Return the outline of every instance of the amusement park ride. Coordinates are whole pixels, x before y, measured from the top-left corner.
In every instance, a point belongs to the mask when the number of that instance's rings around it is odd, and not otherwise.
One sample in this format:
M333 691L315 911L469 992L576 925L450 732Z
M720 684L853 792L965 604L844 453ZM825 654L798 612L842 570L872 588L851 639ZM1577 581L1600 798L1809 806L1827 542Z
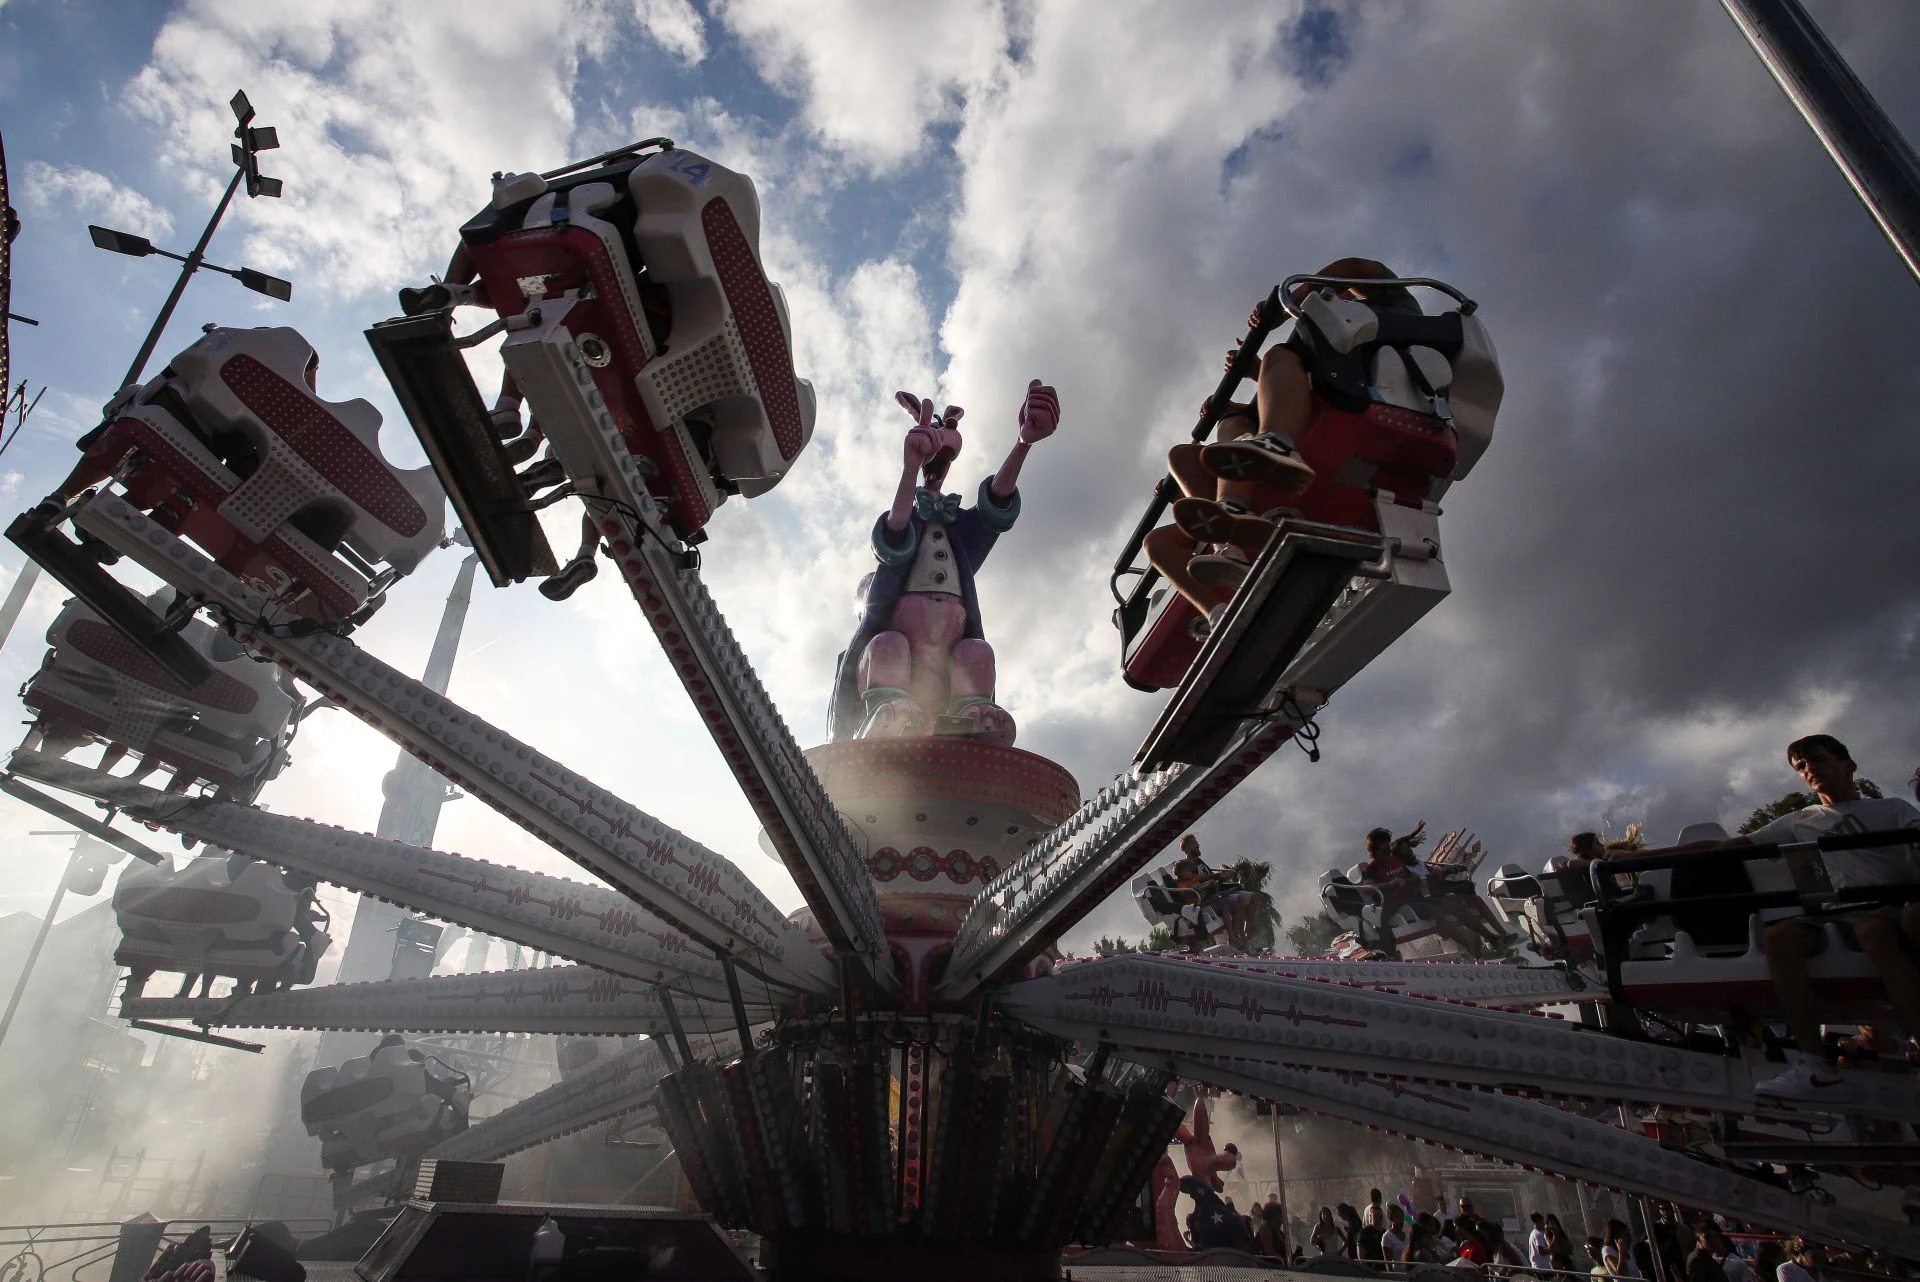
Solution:
M1920 1076L1888 1073L1841 1117L1754 1092L1778 1067L1746 1028L1771 1013L1757 922L1832 898L1804 875L1818 850L1748 847L1754 894L1724 906L1675 898L1672 855L1615 861L1601 877L1503 868L1491 890L1526 935L1517 960L1468 962L1150 955L1062 959L1055 943L1290 740L1309 748L1333 696L1449 593L1439 500L1491 444L1499 371L1473 302L1443 282L1293 276L1265 298L1192 434L1205 441L1270 336L1288 324L1312 352L1319 404L1302 449L1317 479L1286 502L1230 600L1208 618L1135 559L1176 491L1165 481L1114 573L1128 679L1174 691L1133 761L1087 799L1062 767L1013 745L972 594L972 574L1018 515L1020 461L1060 420L1050 388L1030 388L1018 446L968 507L940 487L960 445L957 412L914 400L899 496L877 525L867 621L842 663L833 742L801 750L701 581L701 543L717 506L770 491L797 465L813 431L813 392L794 372L785 299L761 271L753 184L710 159L656 139L547 174L500 174L489 205L464 225L447 279L401 292L403 314L367 332L433 469L397 470L379 452L374 408L320 397L312 348L292 329L210 329L151 380L115 395L73 474L8 534L74 594L23 697L37 719L8 766L15 795L75 794L209 850L176 871L162 858L123 884L128 1018L184 1031L250 1028L640 1036L645 1039L470 1127L458 1078L395 1040L311 1083L302 1104L344 1170L373 1154L492 1160L610 1118L655 1110L704 1209L763 1236L775 1275L1055 1277L1062 1246L1116 1237L1183 1117L1167 1090L1176 1079L1266 1098L1577 1179L1839 1243L1920 1259L1920 1229L1864 1210L1847 1173L1915 1163ZM729 861L368 653L350 635L442 538L442 486L491 581L565 597L605 559L624 580L806 903L789 918ZM254 804L303 716L322 702L349 710L594 877L574 882L265 811ZM310 987L326 935L309 890L321 880L567 960L549 968ZM1833 1002L1866 1014L1885 1003L1858 955L1838 940L1814 970ZM536 514L571 499L584 509L581 553L562 565ZM506 379L491 405L472 381L462 351L500 334ZM1445 310L1415 319L1369 306L1366 286L1437 290ZM1710 909L1756 924L1708 946L1688 926ZM124 559L171 589L143 599L112 571ZM1687 1146L1618 1123L1659 1111ZM186 975L177 996L145 993L154 970ZM463 306L492 318L457 334Z

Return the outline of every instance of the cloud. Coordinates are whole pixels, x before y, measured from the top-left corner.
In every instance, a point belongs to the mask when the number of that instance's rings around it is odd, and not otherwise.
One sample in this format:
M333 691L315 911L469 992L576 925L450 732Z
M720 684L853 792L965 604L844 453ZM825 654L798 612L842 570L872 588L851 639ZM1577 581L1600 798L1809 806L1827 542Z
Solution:
M246 260L264 270L299 273L304 288L342 299L382 293L445 265L455 228L488 198L488 175L497 170L542 168L567 151L574 123L573 93L581 59L601 51L615 27L608 6L588 0L530 6L501 3L393 6L354 0L323 6L280 0L242 7L189 3L159 30L151 60L127 89L129 109L160 132L163 164L211 191L224 181L230 87L244 79L262 122L277 126L283 148L264 157L263 169L285 181L284 199L246 201L238 213L249 230Z
M25 167L23 203L31 213L50 215L67 210L102 225L155 238L170 236L174 226L170 213L139 192L99 172L76 165L58 166L34 159Z
M716 6L716 16L747 48L765 81L801 99L803 118L825 143L882 172L901 163L921 147L931 126L960 119L971 96L989 90L1002 73L1010 35L1003 7L989 0L944 0L904 6L881 0L823 7L800 0L729 0Z
M688 64L698 63L708 55L704 21L690 0L634 0L634 15L644 33L658 45Z

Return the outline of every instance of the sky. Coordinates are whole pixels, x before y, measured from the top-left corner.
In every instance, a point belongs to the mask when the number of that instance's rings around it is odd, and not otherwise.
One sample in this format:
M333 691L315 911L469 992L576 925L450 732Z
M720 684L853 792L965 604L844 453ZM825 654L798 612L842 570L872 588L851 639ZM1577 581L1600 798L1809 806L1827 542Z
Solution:
M1281 278L1351 253L1452 282L1479 301L1508 382L1492 448L1441 518L1454 594L1337 696L1321 717L1321 761L1284 749L1198 827L1210 856L1267 858L1288 917L1316 908L1319 872L1354 860L1367 827L1473 829L1499 862L1536 866L1574 831L1642 822L1659 842L1696 820L1728 825L1795 786L1783 746L1799 733L1831 731L1890 792L1920 767L1920 586L1912 483L1920 458L1916 285L1731 23L1710 0L1453 0L1443 3L966 2L803 4L796 0L571 0L566 4L0 0L0 124L25 231L15 247L14 307L42 324L14 329L15 375L49 391L0 467L0 503L20 511L63 476L172 280L167 265L93 250L90 221L189 248L227 177L228 97L242 87L283 144L262 159L287 194L236 205L209 256L293 279L293 302L277 304L211 274L195 280L159 351L179 351L204 323L297 326L322 352L321 393L375 403L390 459L424 461L360 333L396 311L394 291L440 269L495 170L542 169L660 133L752 176L762 199L762 257L789 300L798 366L820 400L813 444L775 492L722 508L703 553L707 581L803 745L820 741L832 664L850 634L871 524L899 477L902 388L965 406L967 445L952 482L968 494L1009 448L1029 378L1058 386L1064 421L1022 475L1023 515L979 576L982 611L1023 746L1063 762L1089 794L1126 765L1161 700L1122 685L1105 575L1256 300ZM741 864L782 907L799 903L618 578L606 573L567 604L546 603L530 584L476 592L450 696ZM322 712L302 726L291 767L261 798L272 809L371 831L394 749L354 719ZM1920 7L1889 0L1808 0L1808 7L1909 137L1920 131ZM458 560L431 556L357 639L389 662L419 671ZM44 909L65 854L46 819L9 800L0 811L0 914ZM571 866L477 802L448 806L435 845L548 872ZM15 688L36 666L61 593L44 582L0 658L0 686ZM1147 929L1122 896L1067 938ZM555 547L572 547L571 510L552 512Z

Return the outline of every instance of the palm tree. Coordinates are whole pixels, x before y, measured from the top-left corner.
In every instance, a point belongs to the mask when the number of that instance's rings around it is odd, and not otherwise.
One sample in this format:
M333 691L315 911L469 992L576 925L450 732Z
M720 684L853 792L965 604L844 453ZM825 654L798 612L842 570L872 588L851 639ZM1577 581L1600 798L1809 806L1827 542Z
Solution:
M1229 871L1243 890L1253 895L1256 902L1249 916L1251 924L1242 951L1269 954L1276 950L1281 918L1266 885L1273 871L1271 862L1242 859L1231 865Z
M1342 932L1340 926L1323 914L1316 913L1303 916L1293 925L1287 928L1285 934L1295 956L1314 957L1325 955L1329 950L1333 942Z

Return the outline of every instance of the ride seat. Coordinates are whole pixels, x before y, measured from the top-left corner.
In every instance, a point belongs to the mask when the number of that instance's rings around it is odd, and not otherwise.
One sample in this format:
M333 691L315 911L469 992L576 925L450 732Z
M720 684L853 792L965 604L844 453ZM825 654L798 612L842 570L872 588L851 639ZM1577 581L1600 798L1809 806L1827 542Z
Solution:
M1259 509L1292 508L1308 520L1378 531L1371 491L1386 491L1405 507L1438 501L1452 482L1467 475L1488 446L1503 387L1491 340L1479 318L1455 310L1431 317L1375 308L1319 290L1307 296L1294 330L1315 395L1313 415L1295 443L1301 458L1316 470L1316 480L1292 500L1265 493L1255 499Z
M699 531L729 492L754 497L778 484L811 436L816 408L811 386L793 374L791 328L783 293L763 273L758 253L759 209L751 180L692 152L673 149L550 180L527 173L497 178L493 203L460 229L494 309L504 317L528 313L544 300L566 298L571 308L558 323L578 347L603 407L683 536ZM570 474L593 470L589 454L568 452L596 439L596 427L572 423L573 410L542 394L537 344L510 338L502 353Z
M712 427L711 448L716 467L752 498L776 485L812 435L815 408L811 385L793 376L791 326L783 291L766 278L758 256L760 210L752 180L687 151L671 151L647 157L627 179L639 213L633 232L651 279L666 288L672 302L672 324L662 356L640 373L639 391L660 422L703 409Z
M242 437L254 447L258 463L219 506L219 512L250 540L261 543L291 520L329 551L343 542L368 563L392 565L400 574L409 573L443 536L443 493L430 468L398 469L384 458L379 443L380 414L366 399L326 402L306 384L318 355L295 329L277 328L215 329L174 359L170 367L179 392L204 430Z
M195 686L185 684L143 648L78 601L68 601L46 635L52 649L22 690L22 702L38 716L25 744L61 756L91 739L137 754L148 764L171 766L181 787L192 780L214 784L226 798L245 802L282 767L298 700L279 669L256 661L205 622L191 619L178 634L207 664L208 674Z
M257 661L236 646L221 646L222 635L198 617L188 622L181 633L214 669L207 680L187 687L139 647L77 600L68 600L47 633L50 667L65 674L109 684L116 716L107 737L138 751L150 743L160 724L190 717L195 727L249 745L276 739L285 734L298 702L276 666Z

